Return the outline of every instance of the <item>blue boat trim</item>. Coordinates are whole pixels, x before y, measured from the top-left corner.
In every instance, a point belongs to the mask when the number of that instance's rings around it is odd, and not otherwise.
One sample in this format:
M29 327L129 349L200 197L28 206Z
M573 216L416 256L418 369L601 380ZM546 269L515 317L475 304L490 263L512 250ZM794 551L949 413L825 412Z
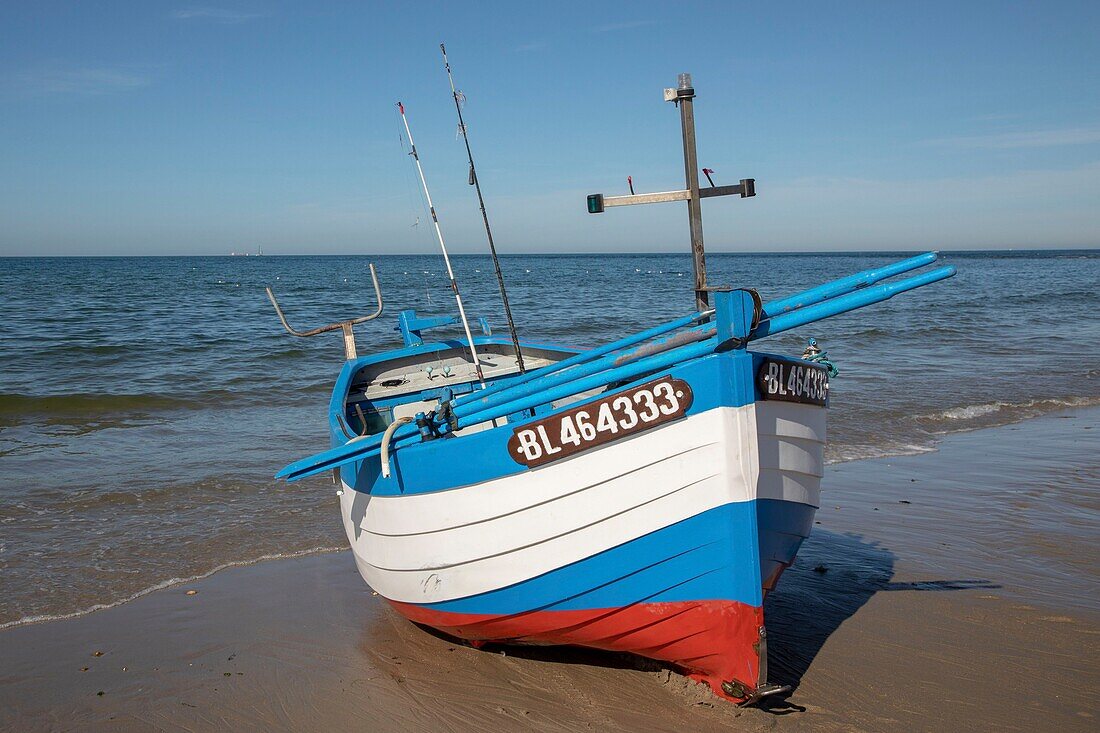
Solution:
M763 598L762 579L775 564L790 565L812 524L815 506L780 500L764 499L725 504L579 561L507 587L459 599L420 605L427 610L466 614L507 615L536 611L562 611L625 607L633 604L720 600L759 606Z
M765 318L770 318L864 288L884 280L934 263L939 257L938 252L932 251L881 267L870 269L811 288L791 296L772 301L764 305Z
M782 570L793 562L802 543L810 535L817 507L806 504L773 499L757 499L757 512L759 533L761 576L766 584L774 581Z
M455 489L533 470L513 460L507 445L515 429L545 416L541 415L456 438L446 438L406 445L393 453L391 477L382 478L379 458L373 457L345 465L340 469L344 483L356 490L382 496L408 495ZM740 407L754 402L757 396L754 376L757 366L754 355L739 350L700 357L663 372L688 382L694 394L694 400L684 419L721 407ZM600 394L559 408L562 412L605 397ZM619 388L624 391L653 377L646 375Z
M513 614L536 610L573 610L622 607L637 603L713 600L731 600L758 607L763 600L754 539L756 535L756 505L752 501L731 503L715 508L582 560L508 587L456 600L420 605L431 610L475 614Z

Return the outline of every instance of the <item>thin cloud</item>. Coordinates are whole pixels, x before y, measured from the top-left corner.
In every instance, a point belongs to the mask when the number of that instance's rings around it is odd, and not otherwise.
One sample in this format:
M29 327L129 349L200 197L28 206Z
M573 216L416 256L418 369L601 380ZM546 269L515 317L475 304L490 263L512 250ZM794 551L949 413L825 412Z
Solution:
M58 95L70 95L93 96L131 91L149 86L152 81L147 74L137 71L117 68L97 67L46 67L16 73L13 79L17 88L25 92Z
M263 17L263 14L245 12L231 9L207 7L191 7L173 11L172 18L179 20L199 20L228 25L242 23Z
M1010 113L992 113L980 115L970 118L972 121L992 121L996 122L1008 120L1013 120L1020 119L1024 117L1023 113L1014 112Z
M1100 126L1056 129L941 138L924 141L923 144L932 146L989 149L1009 149L1046 147L1100 143Z
M627 30L654 25L656 21L648 20L635 20L631 21L626 21L601 25L590 30L595 33L603 33Z
M841 249L925 248L1094 247L1100 226L1100 210L1094 205L1100 190L1100 162L1092 161L1076 167L1025 169L1003 174L909 179L802 177L769 185L767 195L739 216L731 234L764 246L781 246L785 242L806 242L818 247ZM721 241L723 221L708 224L708 239ZM1028 206L1020 206L1018 199L1005 195L1005 191L1028 191Z

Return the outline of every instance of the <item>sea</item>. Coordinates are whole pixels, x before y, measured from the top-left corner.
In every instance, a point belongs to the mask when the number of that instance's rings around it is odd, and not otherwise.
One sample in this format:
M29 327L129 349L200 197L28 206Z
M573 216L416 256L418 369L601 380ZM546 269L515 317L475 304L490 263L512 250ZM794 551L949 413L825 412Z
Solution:
M86 613L236 564L344 549L335 493L327 475L286 486L272 477L285 464L328 447L325 410L343 355L339 332L298 339L283 331L263 289L272 286L294 327L306 329L375 311L369 264L377 266L385 303L384 316L357 327L359 353L397 347L396 313L404 308L436 316L456 313L440 256L356 256L0 258L0 628ZM762 341L759 348L798 356L811 336L840 370L831 383L828 460L834 462L934 451L945 434L1010 423L1070 408L1100 406L1100 250L948 252L942 258L959 269L956 278ZM502 263L518 331L527 340L591 347L693 311L691 259L687 254L507 255ZM907 253L709 254L709 282L757 289L765 301L901 258ZM469 312L507 333L492 264L487 255L452 258Z

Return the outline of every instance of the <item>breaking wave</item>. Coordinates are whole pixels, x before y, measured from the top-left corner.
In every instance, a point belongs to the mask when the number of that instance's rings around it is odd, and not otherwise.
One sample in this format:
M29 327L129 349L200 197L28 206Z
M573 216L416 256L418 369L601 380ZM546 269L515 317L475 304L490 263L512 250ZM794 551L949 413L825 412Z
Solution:
M902 456L916 455L937 451L940 438L950 434L1003 426L1061 411L1096 407L1100 406L1100 396L1077 396L1079 397L1037 399L1015 403L1000 401L952 407L942 411L905 417L901 421L917 428L917 434L896 424L897 433L892 437L889 429L880 432L873 441L868 441L865 435L853 436L847 441L843 430L838 431L825 448L826 464Z
M967 422L980 422L973 427L990 427L996 424L1007 424L1053 412L1066 409L1100 406L1100 397L1080 396L1078 397L1037 399L1017 403L1000 401L956 407L939 412L922 415L916 415L912 419L932 427L941 427L943 432L954 432L960 428L952 423Z
M936 444L932 440L927 444L917 444L913 443L881 445L859 444L847 444L827 445L826 449L825 460L826 465L830 465L854 461L867 460L897 456L910 456L933 452L937 450Z

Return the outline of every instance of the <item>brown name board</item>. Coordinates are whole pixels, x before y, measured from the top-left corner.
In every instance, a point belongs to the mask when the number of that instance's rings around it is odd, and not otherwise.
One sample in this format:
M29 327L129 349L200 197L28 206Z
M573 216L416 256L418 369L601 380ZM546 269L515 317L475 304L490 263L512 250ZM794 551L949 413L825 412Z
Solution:
M508 443L509 454L516 462L533 468L649 429L682 417L693 402L693 393L687 382L666 375L636 387L516 428Z

